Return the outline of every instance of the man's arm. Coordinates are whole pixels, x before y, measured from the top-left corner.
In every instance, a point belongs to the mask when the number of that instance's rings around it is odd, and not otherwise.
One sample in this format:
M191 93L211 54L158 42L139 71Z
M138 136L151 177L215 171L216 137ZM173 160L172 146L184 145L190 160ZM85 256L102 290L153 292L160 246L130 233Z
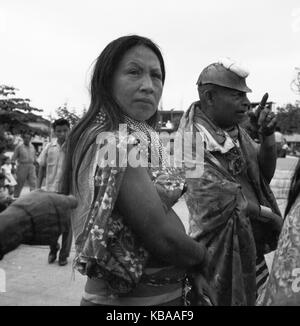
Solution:
M37 187L37 188L41 188L42 186L43 181L46 175L46 167L44 166L39 166L38 176Z
M33 146L34 160L34 164L40 164L38 162L37 153L33 145L31 146Z
M40 154L36 161L39 165L38 178L37 184L37 188L41 188L42 187L43 179L45 178L46 174L46 164L47 160L48 146L46 146Z
M277 155L276 150L275 136L276 118L275 114L268 108L266 106L267 101L268 97L268 92L263 97L255 113L253 122L258 131L261 146L260 147L258 155L258 159L260 167L261 172L266 179L269 184L272 179L275 172Z
M275 137L274 133L268 136L262 137L262 140L258 156L259 163L261 171L268 183L270 183L275 173L277 156L276 149Z
M17 146L14 151L14 153L11 159L11 160L14 165L17 159L18 161L19 153L19 146Z

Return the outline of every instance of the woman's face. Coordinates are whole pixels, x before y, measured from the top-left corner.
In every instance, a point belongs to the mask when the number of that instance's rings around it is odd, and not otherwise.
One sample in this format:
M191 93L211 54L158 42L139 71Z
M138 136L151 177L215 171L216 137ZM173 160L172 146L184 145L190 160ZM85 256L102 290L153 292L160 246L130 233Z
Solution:
M144 46L135 46L125 53L116 70L113 79L113 96L125 114L134 119L140 121L146 121L154 115L157 109L162 93L163 86L162 79L162 73L159 60L153 51Z

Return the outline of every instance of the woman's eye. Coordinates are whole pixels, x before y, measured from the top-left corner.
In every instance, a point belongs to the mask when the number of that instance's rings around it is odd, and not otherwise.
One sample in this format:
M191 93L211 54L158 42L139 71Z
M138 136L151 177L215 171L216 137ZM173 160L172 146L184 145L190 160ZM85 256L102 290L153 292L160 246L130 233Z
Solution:
M161 80L162 80L162 75L159 73L153 73L152 75L153 77L158 79Z
M130 69L129 74L134 75L138 75L139 74L139 70L133 69L135 70L131 70Z

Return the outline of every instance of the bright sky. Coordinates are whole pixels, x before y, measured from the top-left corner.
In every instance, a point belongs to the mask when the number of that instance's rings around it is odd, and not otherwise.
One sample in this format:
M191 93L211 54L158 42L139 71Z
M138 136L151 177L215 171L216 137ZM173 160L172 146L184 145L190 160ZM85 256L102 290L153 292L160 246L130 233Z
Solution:
M163 106L165 110L174 108L185 110L197 98L196 79L203 68L221 57L228 56L243 62L249 69L248 85L254 92L248 96L253 101L258 101L266 91L270 94L270 100L283 104L300 98L290 90L290 84L295 74L295 67L300 67L300 0L253 0L249 1L233 0L220 1L214 0L83 0L0 0L0 84L12 85L20 89L19 95L30 98L33 105L45 110L43 115L47 116L66 101L79 112L89 105L89 79L93 62L108 43L117 37L133 33L149 37L159 45L164 55L167 70L167 74L163 97Z

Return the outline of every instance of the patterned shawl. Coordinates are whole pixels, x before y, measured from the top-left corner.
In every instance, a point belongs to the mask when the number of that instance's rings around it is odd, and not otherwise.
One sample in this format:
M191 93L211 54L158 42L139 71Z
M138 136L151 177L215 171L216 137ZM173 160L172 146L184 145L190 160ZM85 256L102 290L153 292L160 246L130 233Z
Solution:
M279 240L277 249L275 253L269 278L262 294L257 301L257 305L278 306L300 306L300 197L299 195L285 219Z
M118 194L126 169L128 145L136 146L140 152L148 152L149 146L149 136L156 146L150 149L155 152L154 157L160 160L160 167L151 169L151 177L164 204L165 209L169 209L173 204L171 197L179 198L182 192L183 184L182 179L174 178L171 182L160 177L164 160L162 147L156 132L145 123L135 121L127 117L125 118L129 133L128 137L116 132L103 134L98 125L91 128L98 128L98 141L91 146L86 154L80 169L78 179L79 189L74 188L74 194L79 199L78 209L74 212L72 220L77 254L74 263L74 268L85 275L87 271L87 264L93 262L93 277L104 279L112 291L117 294L130 292L140 281L149 258L149 254L135 235L125 223L122 215L115 207ZM107 167L104 161L111 158L104 152L117 153L112 159L117 163ZM75 153L78 154L84 146L84 134L79 142ZM102 134L107 138L105 144L98 144ZM76 155L74 159L78 159Z

